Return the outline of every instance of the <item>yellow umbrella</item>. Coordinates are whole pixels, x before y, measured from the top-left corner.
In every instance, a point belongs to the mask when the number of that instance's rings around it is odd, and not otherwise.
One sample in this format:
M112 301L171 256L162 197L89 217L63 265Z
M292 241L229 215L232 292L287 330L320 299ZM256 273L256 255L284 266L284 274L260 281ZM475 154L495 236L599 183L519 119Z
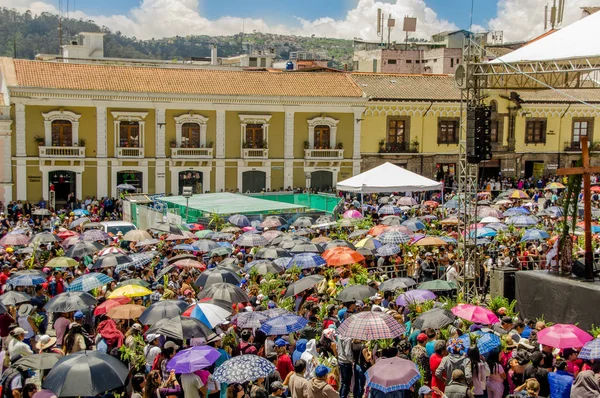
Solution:
M529 199L529 197L524 191L520 190L516 190L511 193L509 197L509 198L514 199Z
M545 190L560 189L564 189L566 188L565 185L562 184L558 182L553 182L549 184L545 187Z
M375 242L375 238L369 237L363 239L357 243L356 242L355 247L360 248L364 247L371 250L375 250L376 249L382 245L381 243Z
M417 241L416 244L418 246L443 246L448 245L448 243L440 238L432 236L428 237L426 237Z
M109 299L126 296L124 297L138 297L150 295L152 291L142 286L136 285L126 285L118 288L113 291L108 297Z
M52 259L46 264L47 267L54 268L58 268L75 267L79 265L79 262L69 257L56 257Z

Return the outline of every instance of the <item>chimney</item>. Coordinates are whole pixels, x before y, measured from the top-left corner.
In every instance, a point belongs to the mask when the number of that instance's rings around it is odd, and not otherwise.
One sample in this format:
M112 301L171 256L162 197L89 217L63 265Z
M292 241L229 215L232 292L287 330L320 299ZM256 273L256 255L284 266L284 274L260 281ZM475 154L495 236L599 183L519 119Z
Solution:
M211 47L211 65L218 65L217 48L216 44Z

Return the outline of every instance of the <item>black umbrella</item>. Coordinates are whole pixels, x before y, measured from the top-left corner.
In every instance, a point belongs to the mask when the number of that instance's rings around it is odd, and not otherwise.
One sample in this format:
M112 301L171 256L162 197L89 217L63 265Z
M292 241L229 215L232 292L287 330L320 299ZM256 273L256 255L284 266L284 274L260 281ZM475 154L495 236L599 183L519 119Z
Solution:
M273 260L282 257L291 257L290 253L286 250L281 248L269 247L263 247L253 256L257 259L268 259Z
M201 274L199 276L194 283L195 286L203 288L218 283L228 283L233 285L237 285L240 283L240 279L236 273L229 270L229 269L214 268L205 271Z
M324 251L323 247L317 244L311 243L302 243L294 246L290 251L290 253L323 253Z
M197 319L189 317L184 317L180 315L175 317L161 320L146 331L146 335L151 334L157 334L179 340L183 340L202 337L207 339L215 333L203 323Z
M87 256L85 255L90 255L102 249L104 247L99 243L97 242L81 241L70 247L66 252L65 256L73 258L81 258Z
M425 312L416 318L413 322L413 328L423 330L429 328L436 329L440 329L452 323L456 317L452 312L443 308L435 308Z
M177 270L178 268L176 265L172 264L162 268L158 273L156 277L157 280L159 280L165 275L173 271L173 270Z
M59 397L96 396L124 385L129 372L127 367L117 358L100 351L81 351L61 358L55 365L44 380L42 387L53 392Z
M356 250L356 247L351 243L347 241L339 239L336 239L326 244L325 249L326 250L333 249L331 248L338 247L348 247L352 249L352 250Z
M44 307L48 312L59 313L73 312L81 310L88 309L91 305L95 305L97 303L95 298L87 292L65 292L54 297L49 300Z
M182 231L178 226L171 224L167 222L160 222L150 228L150 229L170 234L176 234L181 235Z
M303 216L304 217L298 217L291 225L295 227L310 227L313 223L313 222L312 218Z
M128 256L123 254L108 254L97 259L92 266L91 269L97 269L113 267L120 264L125 264L133 262L134 260Z
M262 275L266 275L270 273L273 274L280 274L285 270L276 264L269 260L260 259L252 262L246 265L244 269L246 272L250 272L251 270L255 270L258 274Z
M60 238L54 234L45 232L46 233L39 233L35 235L30 239L30 243L46 243L59 242Z
M11 277L23 276L27 275L45 278L48 276L45 273L40 270L32 269L25 269L27 270L16 271L18 272L11 273Z
M413 279L405 277L400 277L387 280L380 285L379 288L380 291L394 291L398 289L405 289L415 285L417 283Z
M192 245L197 251L205 253L211 252L210 251L221 247L215 241L208 239L201 239L192 243Z
M189 306L185 301L177 300L163 300L151 305L143 312L139 318L139 323L146 325L152 325L162 319L171 318L178 316Z
M0 302L5 305L15 306L18 304L28 302L31 298L31 296L25 293L16 291L10 291L0 295Z
M312 287L317 284L325 278L320 275L311 275L306 277L305 277L292 284L287 288L285 296L286 297L294 296Z
M247 294L241 289L237 286L227 283L217 283L212 285L211 285L206 289L201 292L198 297L200 299L207 298L211 298L226 301L230 303L240 303L249 302L250 300Z
M36 369L43 370L52 369L56 364L63 356L59 354L53 353L42 353L38 354L30 355L23 357L14 363L15 366L20 365L32 369Z
M365 285L352 285L345 288L337 295L336 299L345 303L348 302L352 302L361 301L365 299L377 295L377 290L369 286Z
M298 245L305 244L311 244L311 241L306 237L298 235L293 235L293 238L289 239L285 239L280 242L277 246L280 248L284 249L289 250Z

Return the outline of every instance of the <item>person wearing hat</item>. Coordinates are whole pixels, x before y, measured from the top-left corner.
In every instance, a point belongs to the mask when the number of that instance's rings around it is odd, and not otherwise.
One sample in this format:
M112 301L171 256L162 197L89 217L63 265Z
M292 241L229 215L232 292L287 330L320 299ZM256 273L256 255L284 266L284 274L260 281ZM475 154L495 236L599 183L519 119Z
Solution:
M469 388L465 375L463 371L459 369L454 369L451 374L451 381L446 387L445 391L445 395L449 398L475 398L472 392Z
M156 357L161 353L161 349L159 345L160 344L159 339L160 335L151 333L146 336L146 342L148 343L144 348L144 355L146 359L145 365L146 367L146 372L148 373L152 370L152 366Z
M276 367L279 372L281 379L285 380L288 375L294 371L294 368L290 357L287 352L287 346L290 344L282 338L279 338L275 340L274 344L277 355L277 363Z
M137 323L134 323L128 331L124 334L125 339L124 343L126 347L133 350L134 349L136 345L136 341L135 337L141 335L143 330L141 324Z
M470 385L471 381L471 361L461 352L465 352L465 348L462 340L458 338L453 338L448 341L447 348L449 355L445 356L436 370L434 375L438 378L441 378L445 380L446 388L452 380L452 375L455 370L460 370L463 376Z
M91 342L86 339L84 331L80 323L74 322L69 325L69 330L64 338L63 350L66 355L74 353L85 350L89 347Z
M270 393L269 398L279 397L283 396L284 391L285 392L286 388L283 384L282 382L276 381L270 384Z
M18 328L13 329L10 335L11 335L10 341L8 343L8 354L11 361L15 358L34 354L33 352L27 343L24 342L26 332L27 331L20 327L16 327Z
M308 323L307 324L304 328L300 330L299 334L300 338L308 340L315 339L319 333L319 331L317 328L318 318L314 315L310 315L308 319Z
M428 340L427 334L421 332L421 333L417 335L417 345L414 346L411 351L411 360L419 366L423 371L425 376L425 380L430 380L431 374L429 363L429 357L426 348L426 344Z
M62 351L55 347L57 341L57 337L52 337L48 335L40 335L36 337L36 341L34 345L34 349L39 353L53 353L61 355L64 355Z
M310 380L310 384L308 390L307 398L339 398L340 396L338 392L330 385L326 381L327 376L331 369L323 365L319 365L315 370L315 377Z
M31 338L33 338L39 331L33 319L30 315L35 308L29 303L25 303L20 306L17 313L17 322L18 326L26 331L25 336L23 341L27 344L29 344Z

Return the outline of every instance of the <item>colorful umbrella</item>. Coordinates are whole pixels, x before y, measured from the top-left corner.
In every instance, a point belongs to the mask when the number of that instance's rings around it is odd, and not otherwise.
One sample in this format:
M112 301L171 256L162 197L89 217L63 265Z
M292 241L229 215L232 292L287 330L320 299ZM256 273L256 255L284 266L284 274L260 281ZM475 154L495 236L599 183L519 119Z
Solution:
M105 314L112 308L117 307L121 305L129 303L132 299L125 297L119 297L114 299L109 299L98 305L94 310L94 315L97 316Z
M208 346L194 346L179 352L169 360L166 366L167 371L173 371L177 374L190 373L200 370L212 365L214 363L220 358L221 353L215 348Z
M593 340L593 337L586 332L574 325L568 324L556 324L539 331L537 335L539 343L552 347L561 349L568 348L577 348L582 347L589 341Z
M202 322L210 328L213 328L224 322L231 314L231 311L223 308L217 305L208 303L199 303L194 305L190 313L190 317L200 320Z
M364 256L357 252L349 248L345 247L336 247L323 253L322 256L326 261L328 266L340 266L353 264L361 262L365 260Z
M416 364L410 360L394 357L393 358L381 359L376 362L376 364L369 369L366 374L366 386L373 389L378 390L386 394L391 392L403 390L409 390L421 377L419 370Z
M265 378L272 374L275 370L275 366L269 361L264 358L254 355L248 354L234 357L226 361L217 368L213 374L214 378L217 382L230 384L237 383L243 383L256 380L259 378Z
M361 218L363 217L362 213L356 210L348 210L343 214L343 218L350 219L357 218Z
M377 236L382 234L390 227L386 225L377 225L373 227L368 231L368 235L375 236Z
M340 335L344 337L367 341L382 339L393 339L402 335L405 331L405 327L401 324L393 317L383 312L365 311L351 316L344 321L337 330Z
M122 249L118 247L114 246L111 246L107 247L98 252L98 255L99 257L104 256L110 254L125 254L125 251Z
M478 323L484 325L492 325L499 322L499 320L495 314L491 310L478 306L470 304L459 304L451 309L452 313L457 316L470 322Z
M565 189L566 187L562 184L557 182L553 182L549 184L543 189L548 190L561 189Z
M579 353L578 358L582 359L591 360L595 360L600 359L600 337L590 341L585 344Z
M406 307L410 303L416 303L423 302L429 300L433 300L437 297L434 293L428 290L411 290L402 294L397 298L396 303L399 306Z
M415 243L418 246L445 246L449 244L444 240L439 237L433 236L426 236L426 237L419 240Z
M529 197L524 191L520 190L514 190L508 197L512 199L529 199Z
M94 272L92 273L85 274L77 278L68 285L68 291L82 291L87 292L92 290L103 286L108 284L114 280L113 278L106 275L102 273L96 273Z
M146 296L152 294L152 291L142 286L136 285L125 285L114 290L107 298L111 299L114 298L123 296L128 297L139 297Z
M308 320L306 318L293 314L287 314L265 320L262 325L260 329L263 332L267 335L285 335L302 329L308 324Z

